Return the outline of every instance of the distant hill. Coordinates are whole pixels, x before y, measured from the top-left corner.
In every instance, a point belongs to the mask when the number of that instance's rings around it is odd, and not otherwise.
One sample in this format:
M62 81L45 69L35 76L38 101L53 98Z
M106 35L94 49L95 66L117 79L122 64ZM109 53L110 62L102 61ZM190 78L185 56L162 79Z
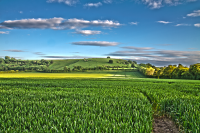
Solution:
M71 69L73 69L74 66L82 66L84 68L94 68L96 66L103 66L101 65L108 66L126 66L128 65L127 60L120 59L104 58L90 58L88 59L74 59L58 60L53 60L53 64L52 64L48 67L51 69L60 70L64 70L62 69L66 66ZM109 63L109 60L113 60L113 63Z

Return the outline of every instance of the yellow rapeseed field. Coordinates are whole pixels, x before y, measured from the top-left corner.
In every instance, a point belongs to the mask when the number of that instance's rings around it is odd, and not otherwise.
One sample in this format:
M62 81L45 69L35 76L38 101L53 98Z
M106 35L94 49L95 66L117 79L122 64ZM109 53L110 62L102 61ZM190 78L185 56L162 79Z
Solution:
M52 78L50 79L59 78L101 78L113 76L112 74L96 74L92 73L94 74L80 73L3 73L5 74L0 74L0 78Z

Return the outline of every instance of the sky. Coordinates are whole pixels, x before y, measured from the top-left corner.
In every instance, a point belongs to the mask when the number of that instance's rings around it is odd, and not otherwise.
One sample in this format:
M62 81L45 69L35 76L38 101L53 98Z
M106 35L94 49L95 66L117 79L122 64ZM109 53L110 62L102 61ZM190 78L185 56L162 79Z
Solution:
M13 57L17 59L27 60L38 60L45 59L49 60L62 59L104 58L108 56L112 58L131 60L141 63L150 63L156 66L162 66L182 64L186 66L200 62L200 0L0 0L0 58L7 56Z

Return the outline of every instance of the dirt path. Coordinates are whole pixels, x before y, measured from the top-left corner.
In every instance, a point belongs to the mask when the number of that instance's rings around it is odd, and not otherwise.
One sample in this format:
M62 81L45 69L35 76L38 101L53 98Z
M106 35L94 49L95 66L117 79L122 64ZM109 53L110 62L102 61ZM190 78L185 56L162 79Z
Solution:
M178 129L172 120L168 118L164 117L160 118L154 118L153 131L153 133L179 133L179 130Z

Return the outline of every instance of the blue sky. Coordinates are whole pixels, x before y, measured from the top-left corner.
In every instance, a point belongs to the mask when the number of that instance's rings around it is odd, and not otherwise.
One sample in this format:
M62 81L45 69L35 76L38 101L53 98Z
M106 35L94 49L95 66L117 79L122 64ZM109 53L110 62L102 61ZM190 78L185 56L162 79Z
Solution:
M180 63L188 66L196 63L200 63L200 0L0 0L0 57L10 56L19 59L66 59L89 58L105 58L109 56L113 58L136 60L139 63L150 63L156 66L176 65Z

